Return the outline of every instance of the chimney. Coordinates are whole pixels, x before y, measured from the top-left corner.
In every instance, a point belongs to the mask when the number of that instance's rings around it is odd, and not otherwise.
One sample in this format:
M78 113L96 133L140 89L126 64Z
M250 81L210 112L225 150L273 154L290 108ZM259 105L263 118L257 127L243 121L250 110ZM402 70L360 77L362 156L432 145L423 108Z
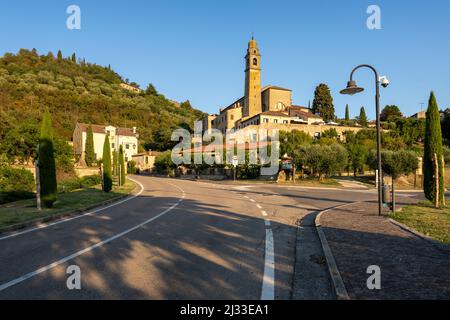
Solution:
M133 134L136 134L137 132L137 128L135 127L131 128L133 129Z

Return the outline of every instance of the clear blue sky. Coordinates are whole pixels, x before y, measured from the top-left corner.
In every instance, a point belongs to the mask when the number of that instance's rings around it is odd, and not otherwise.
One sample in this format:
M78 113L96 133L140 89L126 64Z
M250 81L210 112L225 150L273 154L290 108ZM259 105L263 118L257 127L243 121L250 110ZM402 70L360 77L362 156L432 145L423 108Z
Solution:
M374 117L374 99L373 76L367 71L361 71L355 76L360 85L368 88L365 93L353 97L341 96L338 91L345 86L351 68L360 63L373 64L391 80L391 86L382 92L382 105L397 104L408 116L420 110L420 102L427 103L430 90L434 90L441 108L450 107L450 0L420 0L373 1L357 0L326 1L184 0L173 1L163 0L94 1L80 0L3 1L0 16L0 53L15 52L21 48L37 48L40 53L61 49L66 57L73 52L89 61L104 65L110 64L117 72L144 87L150 82L169 98L181 101L188 99L197 107L206 112L215 113L219 107L227 105L244 94L244 56L248 40L254 32L262 54L262 83L292 88L295 104L306 105L312 100L315 86L322 82L330 86L338 116L343 116L345 104L350 104L352 115L358 115L360 106L364 105L370 117ZM74 31L66 29L66 8L73 3L81 7L82 14L82 29ZM382 12L382 30L367 30L367 7L371 4L380 5Z

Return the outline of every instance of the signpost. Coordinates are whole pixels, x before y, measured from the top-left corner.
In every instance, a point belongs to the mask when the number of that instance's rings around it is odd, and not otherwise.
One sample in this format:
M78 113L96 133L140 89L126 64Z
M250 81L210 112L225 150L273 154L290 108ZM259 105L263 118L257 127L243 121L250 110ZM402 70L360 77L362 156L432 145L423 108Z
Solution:
M236 169L239 163L238 158L238 156L233 156L232 164L234 168L233 172L234 180L235 182L236 180Z
M36 200L38 212L42 210L41 202L41 198L40 175L39 160L40 148L40 144L38 144L37 149L37 157L35 161L35 165L36 185Z

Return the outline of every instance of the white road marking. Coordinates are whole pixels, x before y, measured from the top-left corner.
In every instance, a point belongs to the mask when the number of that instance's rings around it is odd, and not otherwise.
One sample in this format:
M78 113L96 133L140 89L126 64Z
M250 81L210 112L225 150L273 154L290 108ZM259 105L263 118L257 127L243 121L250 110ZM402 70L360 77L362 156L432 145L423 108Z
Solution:
M96 213L116 206L134 199L142 194L144 190L144 186L138 181L130 178L128 179L138 184L142 188L136 195L130 196L118 202L112 204L105 207L102 207L84 214L56 221L51 223L45 224L18 232L2 237L0 237L0 241L16 237L25 234L44 229L49 227L68 222L73 220L92 215Z
M265 211L261 211L261 214L266 217L268 216L267 212Z
M275 294L275 262L274 245L273 234L272 230L269 228L266 229L265 250L265 257L264 272L262 288L261 295L261 300L274 300ZM269 227L270 226L270 221L265 219L265 225Z
M248 196L244 196L244 198L249 199L249 197Z
M251 202L255 203L256 201L254 199L250 199Z
M262 209L262 206L258 204L256 205L258 209Z
M26 274L20 277L6 283L0 285L0 291L1 291L25 281L60 265L77 257L93 250L100 247L136 230L157 219L161 217L174 209L182 202L185 197L185 191L179 187L173 184L167 183L176 187L182 191L182 197L178 201L170 207L159 214L133 227L100 242L61 259L41 268Z

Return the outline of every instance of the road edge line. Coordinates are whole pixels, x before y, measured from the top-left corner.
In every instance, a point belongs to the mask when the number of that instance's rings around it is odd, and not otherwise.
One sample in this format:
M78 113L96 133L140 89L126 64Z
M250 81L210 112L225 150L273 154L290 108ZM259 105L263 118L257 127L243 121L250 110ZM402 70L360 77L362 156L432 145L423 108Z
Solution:
M358 202L341 205L327 209L319 212L314 221L315 226L317 233L319 237L322 248L327 264L327 266L331 280L333 290L336 296L337 300L350 300L347 290L341 276L334 257L330 248L327 240L325 234L322 229L321 220L322 215L330 211L338 209L358 203Z
M136 180L129 178L128 179L135 183L136 187L130 193L115 197L116 198L109 199L97 204L92 205L83 209L79 209L53 216L36 219L32 221L14 225L0 229L0 241L6 240L12 238L25 234L44 229L58 224L67 222L93 214L110 208L116 206L134 199L142 194L144 190L144 188L142 184ZM133 195L133 193L139 185L141 189L137 194ZM12 233L10 235L3 235L8 233Z

